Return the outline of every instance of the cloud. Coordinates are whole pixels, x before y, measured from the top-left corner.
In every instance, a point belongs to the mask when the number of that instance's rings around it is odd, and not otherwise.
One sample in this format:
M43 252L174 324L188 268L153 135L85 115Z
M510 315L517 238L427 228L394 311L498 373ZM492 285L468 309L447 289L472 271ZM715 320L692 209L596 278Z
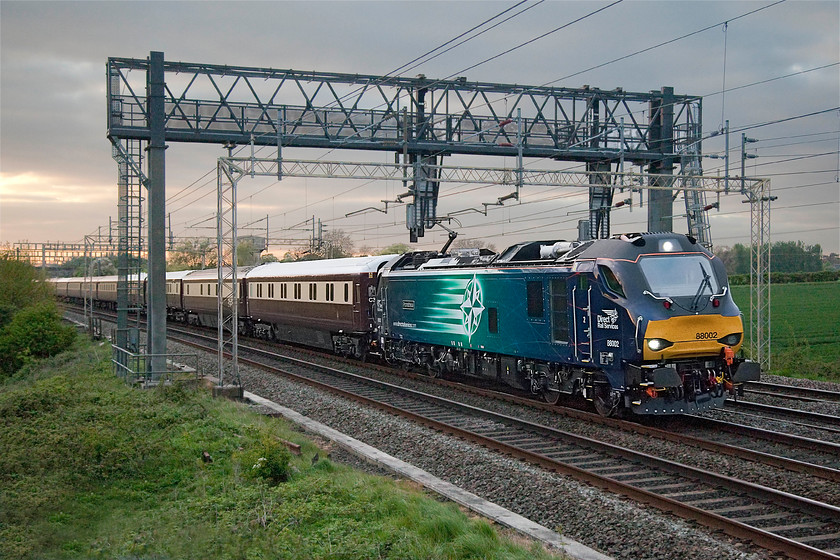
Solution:
M509 7L493 2L24 2L0 1L0 187L3 239L81 236L116 213L116 168L105 132L105 64L108 57L146 58L151 50L163 50L167 60L382 75ZM840 68L835 67L721 94L726 59L726 87L736 87L839 61L840 44L840 5L836 2L786 2L737 20L737 16L762 6L754 2L625 2L466 72L462 70L597 9L592 2L546 2L447 53L408 72L436 78L465 74L469 80L540 85L565 77L556 84L645 92L672 85L678 94L709 95L703 101L704 129L709 132L728 120L733 128L781 119L840 105ZM271 214L272 229L291 226L316 216L330 222L330 227L348 229L368 244L407 241L404 207L391 206L387 215L375 211L349 220L344 214L391 199L404 190L402 182L378 183L288 178L241 203L246 219ZM575 235L581 196L576 195L532 205L514 205L460 218L467 235L505 236L498 246L524 238ZM220 146L171 143L167 153L167 197L178 197L167 209L173 212L173 224L187 224L215 211L215 172L201 180L223 152ZM754 172L771 174L774 188L816 182L812 171L829 169L825 177L835 177L838 160L829 158L754 167ZM438 206L440 215L496 200L506 188L446 185ZM837 114L750 130L749 134L761 140L839 129ZM823 144L772 151L759 142L757 164L783 158L784 153L806 154L830 150ZM729 19L727 33L721 25L665 46L592 70L587 69L659 43ZM645 229L646 208L615 215L615 228ZM324 156L335 160L386 161L394 155L345 151ZM801 222L828 224L836 215L803 211L791 214ZM528 230L528 212L557 216L540 228ZM729 219L713 216L713 236L730 236ZM739 134L731 138L732 172L739 168ZM313 159L324 152L287 150L286 158ZM704 142L706 153L723 152L722 136ZM724 201L724 214L746 209L734 196ZM427 233L426 244L438 246L446 234L435 229ZM791 191L804 199L818 201L819 188ZM825 234L824 246L840 251L837 231ZM748 240L749 217L732 228ZM451 158L446 163L475 165L476 158ZM531 186L523 194L523 201L541 191ZM685 212L681 198L675 202L675 213ZM254 193L266 184L242 187ZM720 161L704 163L715 170Z
M59 204L95 204L115 199L113 186L97 186L75 182L78 178L44 175L33 172L14 174L0 172L0 194L5 209L16 203L33 202L51 202Z

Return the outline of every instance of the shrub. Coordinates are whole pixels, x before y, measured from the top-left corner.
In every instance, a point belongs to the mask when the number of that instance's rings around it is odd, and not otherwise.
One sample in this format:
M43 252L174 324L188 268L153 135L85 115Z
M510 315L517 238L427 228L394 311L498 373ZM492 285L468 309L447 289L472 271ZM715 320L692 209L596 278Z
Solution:
M8 375L17 371L31 360L53 356L69 348L76 337L74 327L62 325L61 317L53 303L42 303L17 312L8 324L0 330L0 374Z
M250 450L242 455L244 471L253 478L265 480L272 486L287 481L291 473L290 463L291 454L281 442L269 434L263 434L259 445Z
M0 254L0 311L0 321L10 320L14 312L27 307L50 301L52 300L52 286L43 280L43 275L28 263L15 260L10 254ZM4 322L0 322L1 327Z

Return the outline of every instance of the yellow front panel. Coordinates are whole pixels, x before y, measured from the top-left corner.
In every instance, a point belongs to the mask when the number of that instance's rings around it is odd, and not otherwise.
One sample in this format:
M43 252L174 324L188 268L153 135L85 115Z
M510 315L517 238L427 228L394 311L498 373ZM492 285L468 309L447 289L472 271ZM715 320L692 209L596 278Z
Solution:
M720 354L721 349L725 346L716 340L733 333L743 333L743 328L740 316L728 317L717 315L694 315L674 317L669 319L649 322L646 330L643 354L643 360L663 360L700 356L715 356ZM660 338L674 343L673 345L660 351L654 352L647 347L647 339ZM736 353L741 346L740 342L732 348Z

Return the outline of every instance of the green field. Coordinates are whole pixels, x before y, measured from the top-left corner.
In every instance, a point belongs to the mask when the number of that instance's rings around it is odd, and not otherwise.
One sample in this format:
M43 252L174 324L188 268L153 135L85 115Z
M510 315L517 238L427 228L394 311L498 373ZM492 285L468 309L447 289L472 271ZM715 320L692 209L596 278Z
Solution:
M770 297L771 341L771 373L840 381L840 283L835 282L819 283L799 283L771 285ZM749 317L749 286L732 286L732 293L744 316L745 324Z

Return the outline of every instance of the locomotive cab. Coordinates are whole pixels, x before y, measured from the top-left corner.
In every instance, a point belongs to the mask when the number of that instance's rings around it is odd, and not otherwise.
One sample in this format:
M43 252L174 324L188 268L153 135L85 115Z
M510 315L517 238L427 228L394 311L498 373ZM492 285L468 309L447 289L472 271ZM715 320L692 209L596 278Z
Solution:
M720 261L688 236L671 234L618 237L626 244L626 258L606 257L597 259L597 271L606 296L625 308L628 328L633 328L628 338L634 346L623 355L623 372L613 372L610 387L623 386L623 392L613 390L608 395L595 391L592 398L600 412L621 405L638 414L668 414L693 412L723 405L727 393L733 394L743 382L758 379L758 365L735 357L743 342L743 326L739 311L730 294L724 267Z

